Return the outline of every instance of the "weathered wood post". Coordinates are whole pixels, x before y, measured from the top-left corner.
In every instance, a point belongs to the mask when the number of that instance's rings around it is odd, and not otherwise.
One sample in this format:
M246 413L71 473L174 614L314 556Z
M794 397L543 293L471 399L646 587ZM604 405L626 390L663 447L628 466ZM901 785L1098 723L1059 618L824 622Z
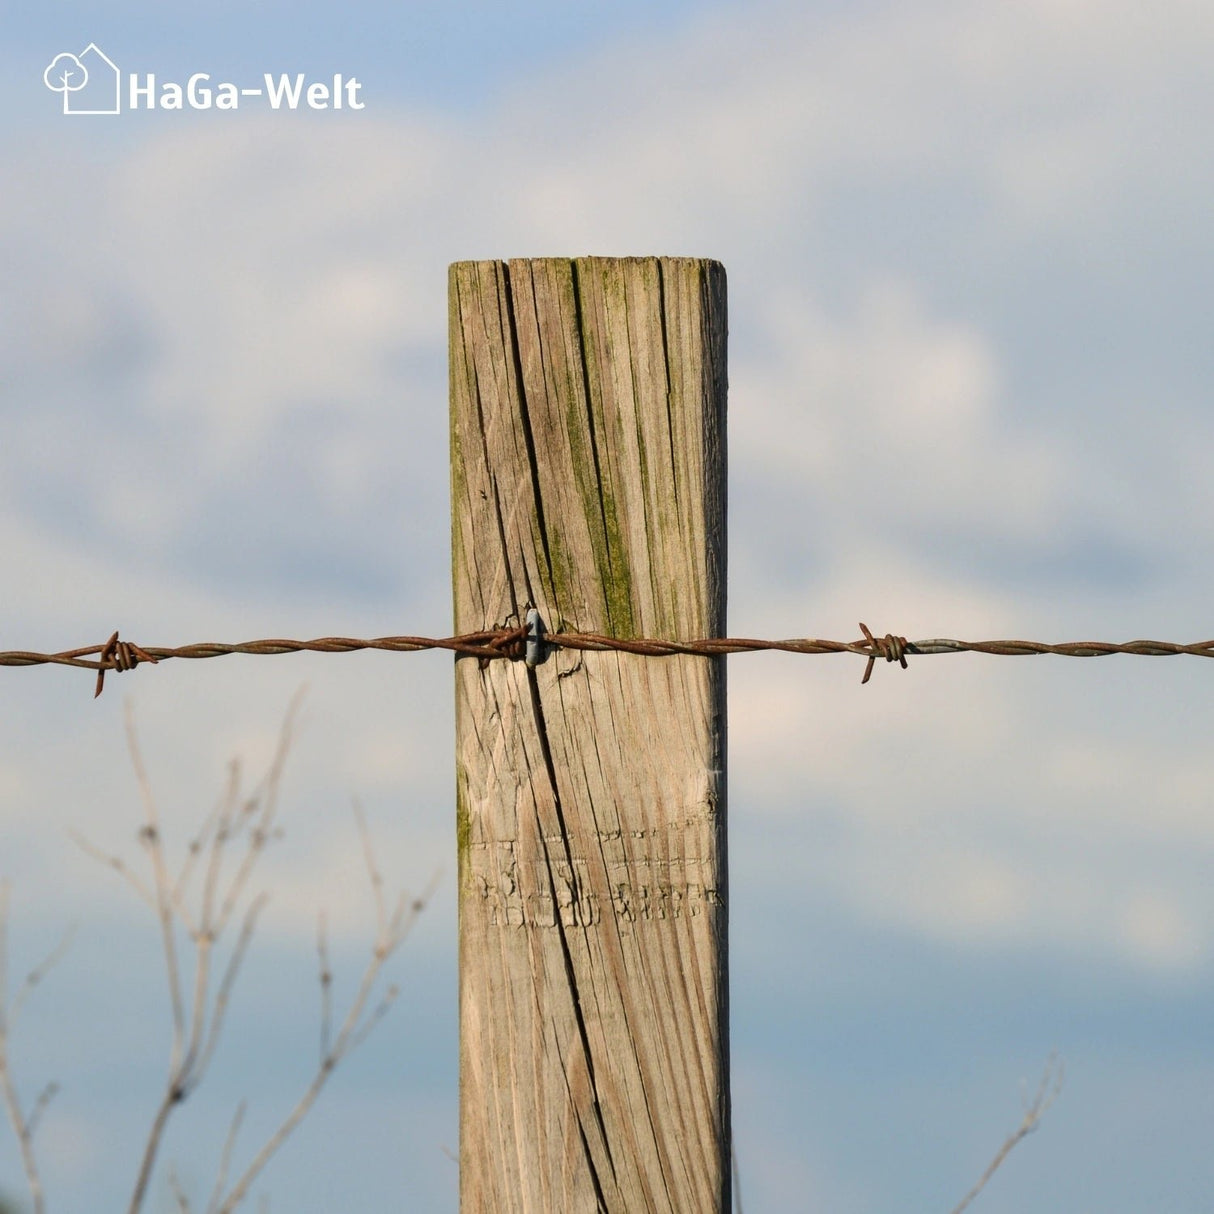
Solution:
M456 660L461 1069L461 1210L466 1214L676 1211L725 1212L730 1206L724 658L560 652L533 670L520 661ZM519 621L534 603L549 628L675 639L725 635L726 284L718 262L683 258L549 259L457 263L450 270L450 351L455 629L463 633Z

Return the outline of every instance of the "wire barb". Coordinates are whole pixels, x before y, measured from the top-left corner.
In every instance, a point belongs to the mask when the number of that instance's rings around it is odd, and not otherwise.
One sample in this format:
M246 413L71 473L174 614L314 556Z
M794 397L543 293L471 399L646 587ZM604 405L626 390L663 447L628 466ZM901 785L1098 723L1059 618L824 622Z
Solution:
M157 664L159 659L152 656L136 644L119 640L119 633L117 629L100 649L98 656L96 684L94 698L98 698L103 690L105 674L109 669L121 672L134 669L141 661Z
M861 680L861 686L869 682L877 657L882 657L888 662L898 661L903 669L909 668L905 656L908 645L906 638L887 633L883 638L875 638L866 625L862 621L859 626L863 632L869 652L864 674Z

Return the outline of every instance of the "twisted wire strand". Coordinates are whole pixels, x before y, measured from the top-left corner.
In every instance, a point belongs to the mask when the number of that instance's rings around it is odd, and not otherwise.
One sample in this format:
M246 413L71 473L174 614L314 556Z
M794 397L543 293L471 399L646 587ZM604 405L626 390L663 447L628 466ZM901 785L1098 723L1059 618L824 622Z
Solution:
M596 633L569 632L545 634L543 644L549 649L625 652L650 657L689 655L712 657L748 652L773 651L806 654L852 653L867 659L861 683L868 683L877 661L898 662L905 670L908 656L969 652L1003 656L1029 656L1045 654L1069 657L1097 657L1120 654L1214 658L1214 639L1186 644L1149 640L1121 642L1077 641L1053 644L1021 640L968 641L940 638L912 641L891 633L876 637L863 622L859 641L845 642L813 638L766 640L743 638L712 638L684 641L644 638L616 638ZM502 628L442 638L391 636L371 639L324 637L310 640L264 639L233 644L206 642L174 647L141 646L120 640L116 631L105 643L56 653L0 650L0 666L17 667L53 664L94 670L97 674L95 696L100 695L107 671L121 672L175 658L195 660L236 654L275 655L300 652L345 653L366 650L413 652L440 649L478 658L482 665L494 659L523 660L526 651L527 627Z

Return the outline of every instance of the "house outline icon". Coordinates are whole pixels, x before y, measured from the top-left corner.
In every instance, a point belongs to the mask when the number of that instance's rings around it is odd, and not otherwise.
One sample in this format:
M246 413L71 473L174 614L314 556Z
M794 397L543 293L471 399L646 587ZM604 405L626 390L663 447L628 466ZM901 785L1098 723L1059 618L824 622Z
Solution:
M89 78L84 87L74 92L64 92L64 112L72 114L117 114L121 113L120 100L120 88L121 74L116 64L92 41L77 57L85 67Z

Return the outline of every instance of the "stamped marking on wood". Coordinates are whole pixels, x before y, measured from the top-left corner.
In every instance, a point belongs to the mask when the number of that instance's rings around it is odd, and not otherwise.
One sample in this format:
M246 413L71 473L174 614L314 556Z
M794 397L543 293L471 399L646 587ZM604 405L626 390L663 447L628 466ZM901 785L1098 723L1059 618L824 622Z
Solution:
M554 885L562 925L598 923L602 916L599 894L592 887L588 860L576 857L571 864L556 863L546 874L538 872L520 878L517 841L470 844L471 851L485 854L469 857L471 891L490 904L486 912L491 926L556 926L552 896L547 891L524 896L523 889L542 890L550 880ZM703 913L705 905L723 907L720 891L703 880L715 880L715 856L666 857L640 856L609 866L610 901L615 915L629 921L654 918L662 919ZM601 844L618 843L622 834L617 831L599 835ZM550 852L565 842L560 836L545 840ZM652 838L653 832L634 832L632 838Z

